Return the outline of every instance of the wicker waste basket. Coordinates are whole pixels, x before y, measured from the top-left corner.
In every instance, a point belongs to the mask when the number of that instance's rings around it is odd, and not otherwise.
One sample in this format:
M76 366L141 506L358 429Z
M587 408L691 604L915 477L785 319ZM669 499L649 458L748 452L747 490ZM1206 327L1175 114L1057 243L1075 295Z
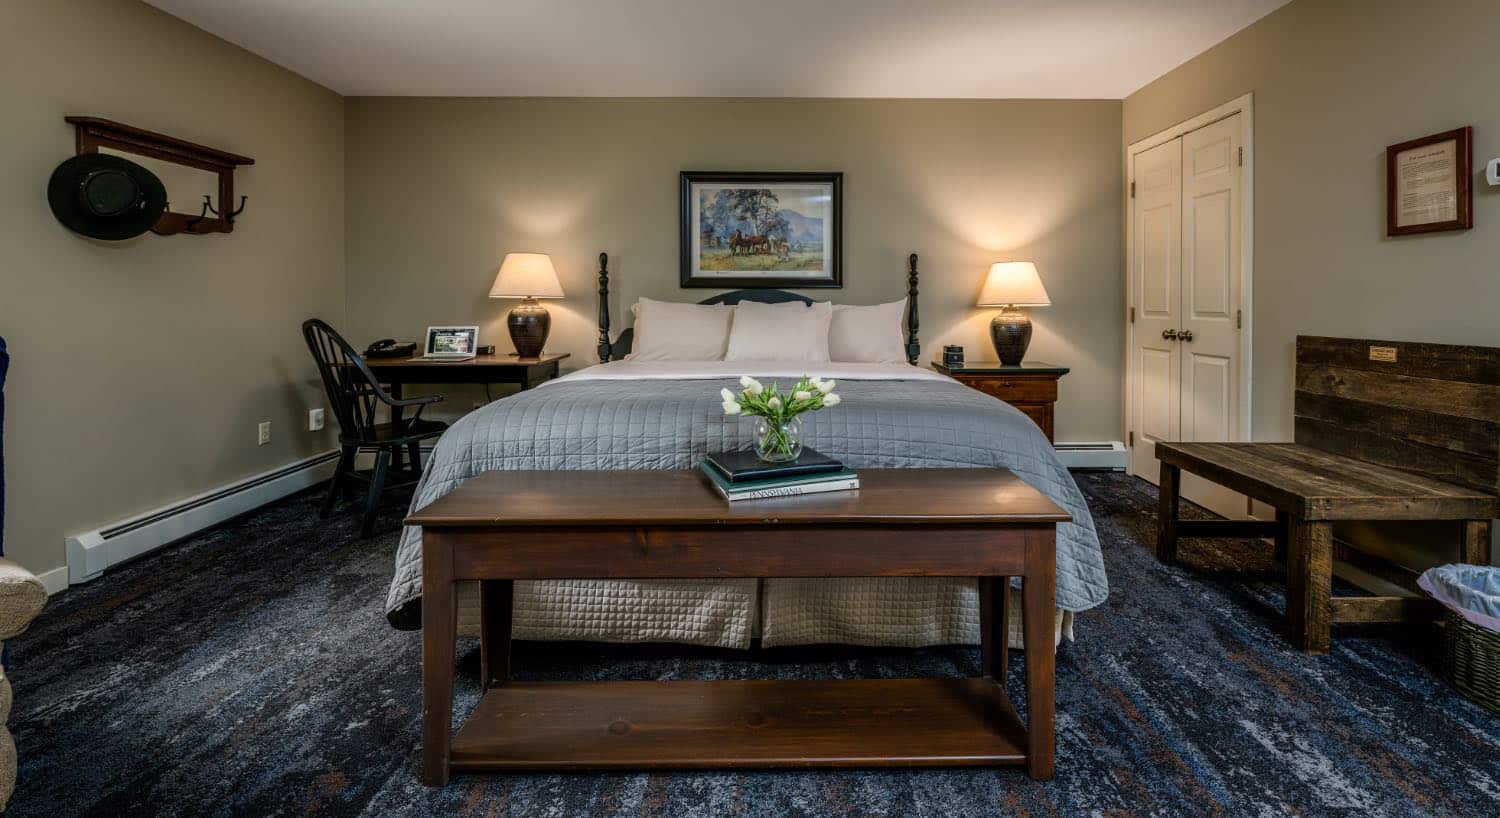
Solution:
M1467 698L1493 711L1500 712L1500 567L1459 564L1451 564L1427 570L1419 578L1418 585L1447 609L1444 618L1444 644L1440 672L1444 679Z

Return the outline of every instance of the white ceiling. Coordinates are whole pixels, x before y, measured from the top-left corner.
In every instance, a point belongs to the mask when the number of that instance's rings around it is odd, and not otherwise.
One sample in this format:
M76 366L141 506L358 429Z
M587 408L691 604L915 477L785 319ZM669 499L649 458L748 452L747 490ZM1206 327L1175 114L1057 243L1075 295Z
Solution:
M146 0L151 4L345 95L990 98L1122 98L1287 2L1283 0L253 0Z

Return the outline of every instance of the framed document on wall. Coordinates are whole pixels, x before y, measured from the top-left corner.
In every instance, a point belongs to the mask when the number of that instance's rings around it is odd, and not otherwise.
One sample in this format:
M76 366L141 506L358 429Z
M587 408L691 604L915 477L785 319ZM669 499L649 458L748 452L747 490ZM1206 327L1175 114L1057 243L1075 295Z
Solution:
M1472 228L1472 127L1465 127L1389 146L1386 151L1387 181L1387 236L1393 236Z

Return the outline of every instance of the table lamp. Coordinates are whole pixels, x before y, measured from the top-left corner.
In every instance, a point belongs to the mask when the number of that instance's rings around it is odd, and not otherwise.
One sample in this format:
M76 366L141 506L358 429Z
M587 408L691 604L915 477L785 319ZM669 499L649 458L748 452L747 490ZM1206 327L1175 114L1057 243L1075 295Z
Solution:
M991 266L977 303L981 307L1002 307L1002 311L993 318L990 328L992 342L1002 365L1017 366L1022 362L1032 334L1032 327L1029 317L1018 307L1049 306L1050 300L1033 262L999 262Z
M541 354L550 330L550 314L536 299L541 298L562 298L564 294L549 255L536 253L510 253L505 256L489 295L492 298L521 298L523 302L511 310L507 318L508 329L518 357L535 358Z

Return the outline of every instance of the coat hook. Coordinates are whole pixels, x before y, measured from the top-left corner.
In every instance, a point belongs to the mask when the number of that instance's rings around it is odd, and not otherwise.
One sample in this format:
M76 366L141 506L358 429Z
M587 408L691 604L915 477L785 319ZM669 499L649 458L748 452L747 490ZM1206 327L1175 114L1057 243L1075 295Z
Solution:
M212 210L211 199L208 195L205 195L201 213L198 217L188 219L185 223L185 229L189 232L193 232L196 226L207 218L208 213Z
M225 220L232 223L237 216L244 212L248 196L242 195L238 207L229 212L224 215Z

